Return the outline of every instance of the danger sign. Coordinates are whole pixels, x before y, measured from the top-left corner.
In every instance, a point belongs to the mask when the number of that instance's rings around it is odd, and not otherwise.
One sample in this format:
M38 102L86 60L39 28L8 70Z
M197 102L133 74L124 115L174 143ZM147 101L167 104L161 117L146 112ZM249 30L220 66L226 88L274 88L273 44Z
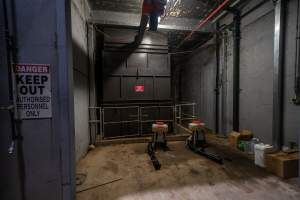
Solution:
M50 65L36 64L15 64L13 67L14 76L17 89L17 94L16 101L18 110L20 114L21 119L52 118L51 90L51 86Z
M145 88L143 87L145 86L138 85L140 86L135 86L135 92L139 93L143 93Z

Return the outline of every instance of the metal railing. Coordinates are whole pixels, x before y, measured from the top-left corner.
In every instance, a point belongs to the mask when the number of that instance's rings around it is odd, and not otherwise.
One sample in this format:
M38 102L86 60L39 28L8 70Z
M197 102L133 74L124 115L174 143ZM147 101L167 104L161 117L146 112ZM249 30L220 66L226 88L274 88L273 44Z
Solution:
M174 106L147 106L143 107L140 107L140 115L141 113L140 120L140 125L141 135L150 134L148 133L143 132L144 129L143 128L145 123L152 123L158 121L158 120L166 123L170 123L174 128L174 121L175 123L174 116ZM158 114L157 116L153 118L149 118L149 114L145 113L145 110L155 110L157 109L159 113ZM163 118L160 113L162 109L170 109L169 112L171 113L170 118ZM144 119L144 117L147 118L148 116L148 119Z
M103 134L102 138L108 138L112 139L117 138L128 137L139 136L140 134L139 126L137 129L137 133L135 134L130 134L119 136L113 136L111 137L106 135L106 131L105 127L108 125L114 125L132 124L139 124L140 120L140 115L139 106L126 106L122 107L104 107L102 110L102 112ZM116 119L110 120L110 119L106 121L105 112L106 114L109 110L116 111L114 110L119 110L121 114L120 115L124 114L122 113L125 109L125 112L129 110L129 113L131 110L135 110L136 113L129 115L128 114L128 118L135 118L132 120L123 120L123 118L121 115L119 121L115 120Z
M100 107L89 107L89 124L90 138L90 142L91 144L95 144L100 136L100 138L103 138L103 131L102 124L103 126L102 117L102 108Z
M176 104L175 107L176 119L176 123L180 124L181 126L183 123L183 122L192 120L197 119L196 112L196 103L185 103L183 104Z
M89 107L89 120L91 143L94 144L104 139L110 139L132 137L142 136L151 134L151 128L148 132L144 130L151 127L152 123L158 121L158 120L167 123L171 126L170 130L175 129L175 123L182 125L189 121L197 118L195 113L196 107L196 103L182 103L184 104L168 105L146 106L121 106L99 107ZM133 125L135 133L131 133L120 135L117 135L121 133L116 133L117 136L112 136L107 132L108 126L118 126L129 125L129 124Z

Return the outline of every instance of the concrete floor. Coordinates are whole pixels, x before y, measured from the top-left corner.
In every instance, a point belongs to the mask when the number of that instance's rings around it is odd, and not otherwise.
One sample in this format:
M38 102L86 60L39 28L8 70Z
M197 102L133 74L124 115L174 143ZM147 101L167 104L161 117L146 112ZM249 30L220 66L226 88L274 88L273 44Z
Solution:
M78 163L77 172L82 173L87 175L85 182L81 185L77 187L78 191L101 184L117 180L118 181L89 190L77 193L77 200L157 200L163 199L184 200L257 200L300 200L300 190L295 180L283 180L267 173L263 170L255 167L251 161L238 155L226 155L226 151L222 150L222 154L227 160L224 165L217 164L205 158L191 152L185 148L184 142L173 142L169 144L170 151L157 153L163 168L159 171L154 170L148 156L145 152L146 144L127 144L99 147L92 151L83 159Z

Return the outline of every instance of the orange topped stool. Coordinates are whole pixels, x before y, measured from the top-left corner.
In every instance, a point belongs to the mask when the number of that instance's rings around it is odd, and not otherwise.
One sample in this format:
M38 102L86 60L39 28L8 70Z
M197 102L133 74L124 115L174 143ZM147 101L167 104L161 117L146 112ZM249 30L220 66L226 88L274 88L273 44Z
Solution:
M205 130L204 132L205 127L205 123L204 123L199 120L195 120L188 124L189 130L193 131L190 139L195 147L198 147L204 145L206 143L205 134Z
M168 125L161 121L158 121L154 124L152 124L152 131L154 134L152 138L153 149L155 150L157 146L157 145L162 144L163 148L166 149L167 145L166 135L168 132Z
M191 136L187 139L186 143L189 148L194 152L201 155L206 157L220 164L223 164L223 159L218 155L213 152L215 151L210 151L209 148L208 144L206 143L205 130L205 124L203 123L199 120L195 120L190 123L189 124L189 130L193 131L192 132Z

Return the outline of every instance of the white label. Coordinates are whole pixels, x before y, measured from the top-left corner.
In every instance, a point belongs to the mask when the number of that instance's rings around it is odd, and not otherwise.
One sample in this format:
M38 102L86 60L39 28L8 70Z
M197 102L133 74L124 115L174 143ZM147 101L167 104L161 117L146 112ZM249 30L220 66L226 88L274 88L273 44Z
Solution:
M17 91L17 99L16 97L17 108L20 114L21 119L29 119L48 118L52 118L51 90L51 86L50 65L42 64L15 64L13 67L14 75Z

